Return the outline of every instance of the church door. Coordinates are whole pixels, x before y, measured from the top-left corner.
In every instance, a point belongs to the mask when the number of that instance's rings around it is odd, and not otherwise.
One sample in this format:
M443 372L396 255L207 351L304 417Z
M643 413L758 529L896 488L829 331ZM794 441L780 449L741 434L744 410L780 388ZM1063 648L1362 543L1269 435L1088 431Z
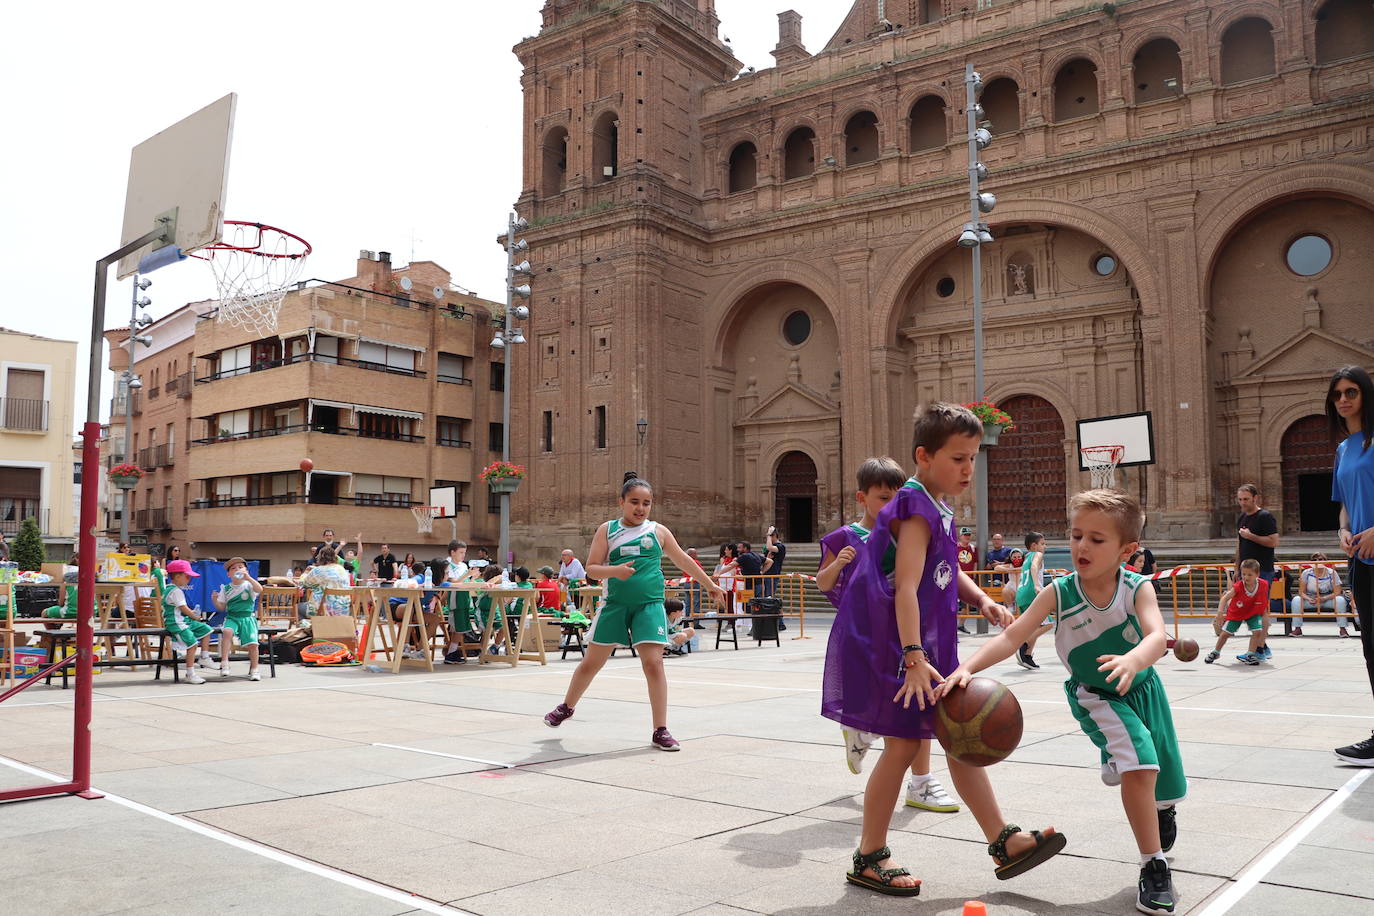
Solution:
M1283 488L1283 528L1286 533L1305 531L1333 531L1339 528L1339 507L1330 500L1335 452L1324 415L1310 415L1295 422L1285 432L1281 441L1281 465Z
M775 515L779 529L786 541L794 544L814 541L816 537L816 519L818 510L817 485L817 469L812 459L803 452L793 451L785 454L780 461L775 472Z
M1037 396L1022 395L1007 399L999 405L1013 418L1015 428L1002 434L998 445L985 449L980 459L988 461L990 535L995 532L1003 533L1009 546L1021 547L1025 532L1035 530L1054 538L1061 537L1066 529L1066 483L1064 449L1064 424L1058 412L1050 402Z

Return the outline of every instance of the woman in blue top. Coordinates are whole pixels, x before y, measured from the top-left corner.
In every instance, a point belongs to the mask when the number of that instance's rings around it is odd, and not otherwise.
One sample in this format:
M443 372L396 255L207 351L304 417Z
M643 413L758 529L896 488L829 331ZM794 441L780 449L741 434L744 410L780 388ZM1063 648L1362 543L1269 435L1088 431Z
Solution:
M1338 440L1333 477L1332 499L1340 504L1340 545L1349 559L1349 576L1357 611L1364 657L1371 687L1374 691L1374 633L1370 624L1374 616L1374 446L1374 383L1366 370L1357 366L1347 366L1337 371L1331 379L1326 399L1326 411L1333 435ZM1362 741L1335 750L1336 756L1347 763L1374 767L1374 735Z

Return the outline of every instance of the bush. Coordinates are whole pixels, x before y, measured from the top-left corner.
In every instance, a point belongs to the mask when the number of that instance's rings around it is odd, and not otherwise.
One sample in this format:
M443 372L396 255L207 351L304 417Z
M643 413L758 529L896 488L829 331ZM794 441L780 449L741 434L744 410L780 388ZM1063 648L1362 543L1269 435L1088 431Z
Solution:
M16 562L20 571L39 571L45 560L45 548L38 525L35 519L31 517L23 520L19 532L11 546L11 559Z

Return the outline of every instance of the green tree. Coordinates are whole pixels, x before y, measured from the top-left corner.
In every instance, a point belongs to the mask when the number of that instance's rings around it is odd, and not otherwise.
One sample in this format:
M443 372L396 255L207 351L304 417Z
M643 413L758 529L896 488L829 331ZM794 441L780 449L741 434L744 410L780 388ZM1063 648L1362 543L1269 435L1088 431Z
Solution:
M16 562L20 571L39 571L45 560L45 549L37 522L31 517L23 520L20 529L11 546L11 559Z

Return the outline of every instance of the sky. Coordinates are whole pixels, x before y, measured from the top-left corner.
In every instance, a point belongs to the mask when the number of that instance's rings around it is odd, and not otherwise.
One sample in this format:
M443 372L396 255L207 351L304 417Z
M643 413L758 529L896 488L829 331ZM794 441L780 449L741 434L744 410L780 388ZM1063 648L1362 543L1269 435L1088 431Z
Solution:
M539 31L543 0L510 0L497 4L460 0L370 2L281 0L267 6L77 0L63 3L26 3L6 13L8 43L1 66L8 137L0 152L0 261L7 284L0 302L0 327L79 342L76 422L84 420L93 263L119 246L130 148L230 91L238 93L225 216L281 226L306 238L314 248L304 276L334 280L352 276L359 249L391 251L394 264L431 259L450 271L455 284L490 299L504 298L505 254L495 241L520 190L522 96L513 45ZM813 54L825 45L852 4L847 0L716 0L722 26L743 66L767 69L777 38L776 13L791 8L803 15L803 39ZM150 314L156 318L216 293L207 263L190 259L152 274ZM132 280L116 281L111 270L105 328L127 325ZM108 413L110 376L102 377L102 412Z

